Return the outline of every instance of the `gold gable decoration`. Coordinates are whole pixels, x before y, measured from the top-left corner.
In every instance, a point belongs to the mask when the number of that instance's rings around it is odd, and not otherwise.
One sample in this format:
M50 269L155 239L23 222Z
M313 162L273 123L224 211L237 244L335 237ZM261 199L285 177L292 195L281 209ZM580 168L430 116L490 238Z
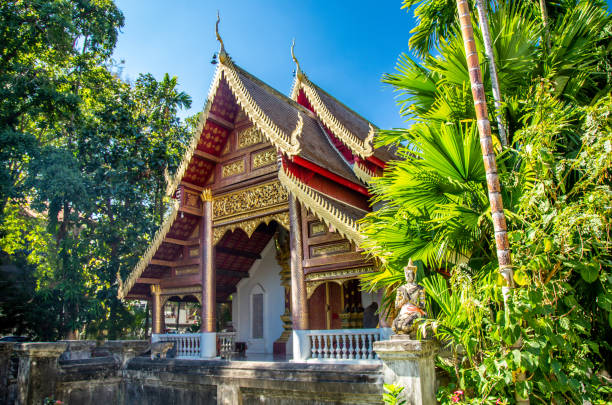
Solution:
M282 185L291 193L318 218L323 221L329 226L333 226L337 232L357 245L361 245L363 239L359 232L358 224L352 219L325 200L312 189L301 182L295 177L283 168L278 173L278 177Z
M119 284L118 298L122 299L125 297L149 264L165 237L169 231L177 216L179 211L179 200L174 201L174 202L170 213L156 233L151 243L124 283L118 274L117 276Z
M274 220L286 229L289 230L289 217L288 212L280 212L282 213L277 213L233 223L219 226L213 228L213 246L217 244L228 231L234 231L239 228L243 230L247 235L250 238L260 224L264 223L267 225Z
M221 69L217 68L216 72L209 91L206 105L199 117L198 123L192 135L190 143L176 172L171 181L167 181L166 194L168 196L173 194L186 172L190 162L196 149L209 114L212 105L212 101L217 91L221 78Z
M288 193L278 180L256 185L252 187L225 194L217 195L213 197L213 215L214 221L238 219L247 216L252 217L264 213L268 213L273 210L279 210L287 207L288 199Z
M252 126L240 131L237 136L238 140L238 149L241 149L264 142L266 138L257 128L256 126Z
M227 81L232 92L236 98L238 103L252 123L276 146L289 156L297 155L300 151L301 147L298 139L301 135L303 127L303 119L301 113L298 112L298 119L294 131L288 135L274 123L270 117L260 108L246 88L235 69L229 58L219 63L219 68L223 73L224 77Z
M370 184L373 177L375 176L373 172L370 171L365 167L358 163L353 164L353 170L356 176L362 181L367 184Z
M352 152L363 158L373 155L374 151L372 144L376 130L370 123L369 126L370 130L365 140L361 140L344 126L329 110L320 97L318 93L313 87L306 75L302 74L296 78L292 92L291 98L296 101L299 90L303 90L315 112L325 126L331 130L346 146L350 148Z

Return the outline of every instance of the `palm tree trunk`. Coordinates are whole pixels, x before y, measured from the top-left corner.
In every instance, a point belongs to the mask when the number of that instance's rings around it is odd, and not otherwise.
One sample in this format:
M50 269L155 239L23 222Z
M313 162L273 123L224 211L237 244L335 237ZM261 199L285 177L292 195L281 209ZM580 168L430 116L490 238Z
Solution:
M548 16L546 4L545 0L539 0L539 3L544 30L544 33L548 49L549 51L551 47L550 38L548 24Z
M505 281L505 291L514 287L513 275L506 224L500 186L492 140L481 70L480 68L478 54L476 50L470 11L467 0L457 0L457 5L471 85L474 102L487 181L488 192L493 221L498 260L501 274ZM529 398L521 398L516 392L515 396L517 404L529 404ZM521 373L516 378L524 380L525 374ZM504 293L504 298L508 295Z
M482 0L476 0L475 4L478 14L480 27L484 41L485 53L489 63L493 97L496 111L495 115L498 124L500 141L503 146L507 146L508 142L506 132L501 113L501 98L499 85L496 65L493 52L488 20L486 9L486 3Z
M503 210L503 204L500 192L500 186L492 140L481 70L476 49L470 11L466 0L457 0L458 9L470 79L480 138L481 146L486 173L489 198L491 208L499 266L508 287L514 287L506 222Z

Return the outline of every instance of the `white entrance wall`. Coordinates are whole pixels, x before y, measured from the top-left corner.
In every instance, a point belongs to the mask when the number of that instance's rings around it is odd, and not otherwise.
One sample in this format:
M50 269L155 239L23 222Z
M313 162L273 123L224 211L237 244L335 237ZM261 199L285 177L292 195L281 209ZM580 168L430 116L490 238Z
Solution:
M249 277L241 280L237 285L237 290L233 297L232 308L232 314L233 326L237 333L236 342L247 342L247 354L262 353L273 353L273 343L281 334L283 330L280 317L284 312L284 289L281 285L280 274L281 268L276 261L274 239L271 240L261 253L261 259L255 261L249 272ZM253 295L263 293L263 339L253 338Z

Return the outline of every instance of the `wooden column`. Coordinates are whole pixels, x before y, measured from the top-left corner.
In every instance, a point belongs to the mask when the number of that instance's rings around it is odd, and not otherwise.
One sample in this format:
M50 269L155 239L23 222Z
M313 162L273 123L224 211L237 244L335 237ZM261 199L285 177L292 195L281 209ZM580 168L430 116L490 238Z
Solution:
M162 322L163 310L161 300L161 289L160 285L156 284L152 284L150 287L151 294L152 316L152 333L157 334L163 333L162 328Z
M308 306L305 279L302 264L303 260L302 243L301 214L300 205L294 195L290 193L289 200L290 232L290 241L291 257L290 261L291 267L291 301L292 323L294 330L303 330L308 329Z
M205 189L202 193L201 197L203 201L203 214L200 225L200 268L202 276L202 323L201 332L216 332L216 316L215 312L216 304L216 285L214 259L212 220L212 197L210 189Z

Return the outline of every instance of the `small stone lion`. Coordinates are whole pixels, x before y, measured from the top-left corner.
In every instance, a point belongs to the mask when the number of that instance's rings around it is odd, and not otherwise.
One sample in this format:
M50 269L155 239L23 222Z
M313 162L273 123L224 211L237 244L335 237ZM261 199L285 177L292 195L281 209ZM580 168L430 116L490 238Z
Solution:
M416 266L413 265L412 258L404 269L406 284L399 287L396 293L395 307L399 312L392 324L392 329L396 334L403 335L408 335L412 338L416 338L416 331L415 322L417 319L426 317L425 306L425 297L423 288L414 282L415 278Z

